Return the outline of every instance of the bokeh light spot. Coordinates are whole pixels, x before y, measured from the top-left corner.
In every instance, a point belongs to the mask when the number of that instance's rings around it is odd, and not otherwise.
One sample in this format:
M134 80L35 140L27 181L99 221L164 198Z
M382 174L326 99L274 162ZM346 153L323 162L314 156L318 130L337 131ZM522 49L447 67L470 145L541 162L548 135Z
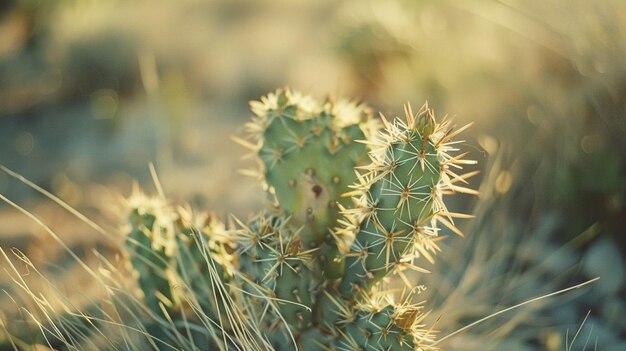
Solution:
M510 188L512 184L512 173L506 170L502 170L498 175L496 179L495 185L495 189L497 193L503 194L507 192Z
M52 94L62 87L63 78L61 70L57 69L50 69L43 74L39 82L39 90L41 94L45 95Z
M22 132L18 134L15 140L15 148L18 154L22 156L27 156L33 151L34 147L34 138L32 134L28 132Z
M527 107L527 117L530 122L536 125L539 125L544 117L542 112L540 108L536 105L531 105Z
M490 155L495 154L498 148L498 141L494 138L490 136L486 135L484 135L480 137L479 136L478 141L481 147Z
M584 152L588 154L592 154L600 148L601 140L599 137L592 135L585 135L581 140L580 144L583 151Z
M94 118L99 119L110 119L114 117L117 111L118 107L118 96L116 92L110 89L101 89L92 94L91 99L91 110Z

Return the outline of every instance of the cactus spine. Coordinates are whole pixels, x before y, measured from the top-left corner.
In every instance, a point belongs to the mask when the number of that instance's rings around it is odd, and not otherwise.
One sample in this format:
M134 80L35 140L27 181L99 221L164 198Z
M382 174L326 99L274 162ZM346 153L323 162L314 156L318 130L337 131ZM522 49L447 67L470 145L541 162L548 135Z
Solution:
M183 281L194 303L217 328L211 330L213 346L220 349L332 350L431 350L432 330L423 326L423 306L410 303L412 294L403 294L401 303L394 302L394 294L388 289L384 278L396 273L403 277L406 269L422 271L416 264L423 257L431 262L436 251L440 223L458 234L452 218L468 216L447 212L442 195L457 192L476 193L462 185L472 173L460 175L453 172L472 162L456 154L454 137L466 127L453 132L447 119L437 122L426 104L415 115L407 104L404 119L378 122L364 105L328 99L323 103L289 90L279 90L251 104L255 117L246 127L250 139L238 141L252 150L260 165L256 173L270 196L272 206L246 222L234 218L234 227L226 231L217 221L195 220L185 210L166 217L134 207L128 240L152 249L150 253L129 244L132 265L139 274L139 281L149 309L162 309L167 301L179 301L170 276ZM173 304L166 312L178 317L185 308ZM157 274L169 268L170 275Z

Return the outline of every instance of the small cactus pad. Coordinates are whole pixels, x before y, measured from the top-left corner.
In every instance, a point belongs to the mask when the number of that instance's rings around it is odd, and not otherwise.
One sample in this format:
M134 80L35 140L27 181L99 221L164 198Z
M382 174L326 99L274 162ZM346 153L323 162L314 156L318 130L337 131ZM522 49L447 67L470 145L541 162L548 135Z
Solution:
M342 328L341 336L335 340L335 349L340 350L398 350L415 351L414 335L409 331L404 330L398 327L392 318L394 308L391 306L387 306L379 311L355 311L353 321Z
M149 332L168 340L176 337L164 329L163 319L186 319L190 309L197 315L219 326L214 328L221 330L231 330L229 320L219 317L230 312L224 298L216 300L215 296L224 295L226 285L230 279L228 272L232 271L232 256L227 253L228 238L224 236L225 232L223 225L214 216L206 214L195 214L189 208L181 207L174 209L161 197L149 197L136 189L127 202L127 209L130 213L130 226L125 243L131 266L137 274L139 286L143 292L145 305L152 311L154 320L148 325ZM222 342L214 329L203 336L196 333L192 335L194 339L199 338L210 344Z
M266 316L271 320L269 324L276 322L286 322L289 327L294 330L303 330L312 326L312 311L310 307L314 305L314 290L319 283L315 279L310 268L312 261L312 250L307 250L301 246L300 231L294 231L288 224L288 218L261 213L257 216L247 225L240 223L240 229L236 231L237 254L239 261L239 270L248 280L266 289L266 294L279 302L261 298L256 305L274 304L279 307ZM252 294L259 295L253 288L248 288Z
M350 199L340 197L356 179L354 167L367 164L367 146L355 141L367 139L376 125L365 106L341 100L337 102L329 100L322 105L311 98L289 90L279 91L262 98L260 102L252 102L251 106L255 116L252 122L247 125L247 129L256 145L254 149L260 160L262 175L281 208L291 215L293 225L307 225L307 232L303 239L304 247L317 247L323 240L332 241L329 230L337 226L336 220L340 218L339 205L350 207Z
M437 124L432 110L426 105L414 116L408 104L406 108L406 120L396 119L391 123L384 120L385 128L379 140L372 142L374 148L370 153L372 162L359 177L359 181L354 187L358 191L357 199L360 204L357 208L344 211L352 218L359 219L346 229L357 233L346 259L345 270L340 289L345 296L351 296L362 290L366 290L393 270L412 265L413 261L421 255L428 258L437 251L437 222L441 222L457 232L452 221L453 214L448 213L441 194L457 191L474 192L454 184L459 181L464 182L464 178L452 172L451 167L460 169L460 165L474 162L462 160L462 156L452 157L449 153L455 150L450 139L459 132L451 132L448 121Z
M130 216L129 221L130 227L125 242L125 246L129 255L131 266L138 275L138 283L143 293L146 305L155 313L162 314L160 305L171 306L173 302L173 292L168 274L175 251L175 236L173 222L172 209L168 207L166 203L158 198L149 198L137 193L129 199Z
M416 350L433 350L427 344L432 342L433 334L432 330L424 329L422 322L427 314L421 312L423 306L412 304L408 302L413 295L411 294L405 296L405 302L400 304L393 303L389 295L379 293L376 297L364 295L359 303L353 304L329 296L339 317L335 325L333 334L337 335L333 342L335 350L405 350L409 351Z

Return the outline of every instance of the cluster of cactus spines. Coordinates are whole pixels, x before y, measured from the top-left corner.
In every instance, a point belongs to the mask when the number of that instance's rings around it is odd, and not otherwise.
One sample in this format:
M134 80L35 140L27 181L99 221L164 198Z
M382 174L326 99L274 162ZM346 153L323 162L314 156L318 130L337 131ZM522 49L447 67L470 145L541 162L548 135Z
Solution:
M474 162L452 155L458 151L452 138L466 127L453 132L449 121L437 122L427 104L415 115L407 104L405 119L378 122L364 105L329 99L320 104L309 97L287 90L278 91L250 104L255 115L247 127L250 139L238 141L251 149L260 164L256 173L270 196L272 206L246 222L233 218L232 228L227 230L213 217L191 216L189 211L155 211L149 206L135 206L131 212L132 227L127 240L133 267L139 274L139 282L149 308L161 310L176 317L184 305L174 286L183 285L190 293L184 299L201 310L215 328L213 344L219 349L330 350L431 350L434 332L423 325L423 305L410 303L415 291L402 271L409 269L426 272L415 263L422 256L431 262L438 249L439 222L459 235L452 218L468 216L447 212L442 195L457 192L475 193L462 185L472 173L457 175L455 170ZM394 293L388 289L385 278L397 273L411 287L400 303L393 303Z

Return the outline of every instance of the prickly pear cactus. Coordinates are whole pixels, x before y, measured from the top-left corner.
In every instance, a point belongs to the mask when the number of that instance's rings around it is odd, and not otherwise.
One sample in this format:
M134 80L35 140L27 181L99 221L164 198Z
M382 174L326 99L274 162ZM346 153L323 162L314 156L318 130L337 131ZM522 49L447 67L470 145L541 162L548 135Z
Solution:
M246 126L248 140L237 139L251 150L259 163L256 174L270 197L271 207L247 221L234 219L232 229L224 229L218 221L201 220L180 209L170 216L164 211L152 211L140 206L131 207L131 229L127 238L130 257L148 308L183 318L186 326L195 323L210 329L211 347L222 350L433 350L433 329L424 325L424 305L411 303L413 287L403 272L408 269L424 272L418 265L421 259L432 261L438 250L440 224L459 235L452 219L469 216L447 212L442 196L458 192L476 193L463 185L473 173L457 174L469 161L459 154L453 138L466 127L453 132L448 120L438 121L426 104L415 114L406 105L405 118L375 120L364 105L329 99L322 103L290 90L280 90L250 104L255 115ZM388 287L386 278L398 274L410 288L411 293L398 297ZM183 300L201 311L206 320L185 317ZM169 338L172 343L195 342L181 334L177 339ZM184 286L187 295L178 293L175 286Z

